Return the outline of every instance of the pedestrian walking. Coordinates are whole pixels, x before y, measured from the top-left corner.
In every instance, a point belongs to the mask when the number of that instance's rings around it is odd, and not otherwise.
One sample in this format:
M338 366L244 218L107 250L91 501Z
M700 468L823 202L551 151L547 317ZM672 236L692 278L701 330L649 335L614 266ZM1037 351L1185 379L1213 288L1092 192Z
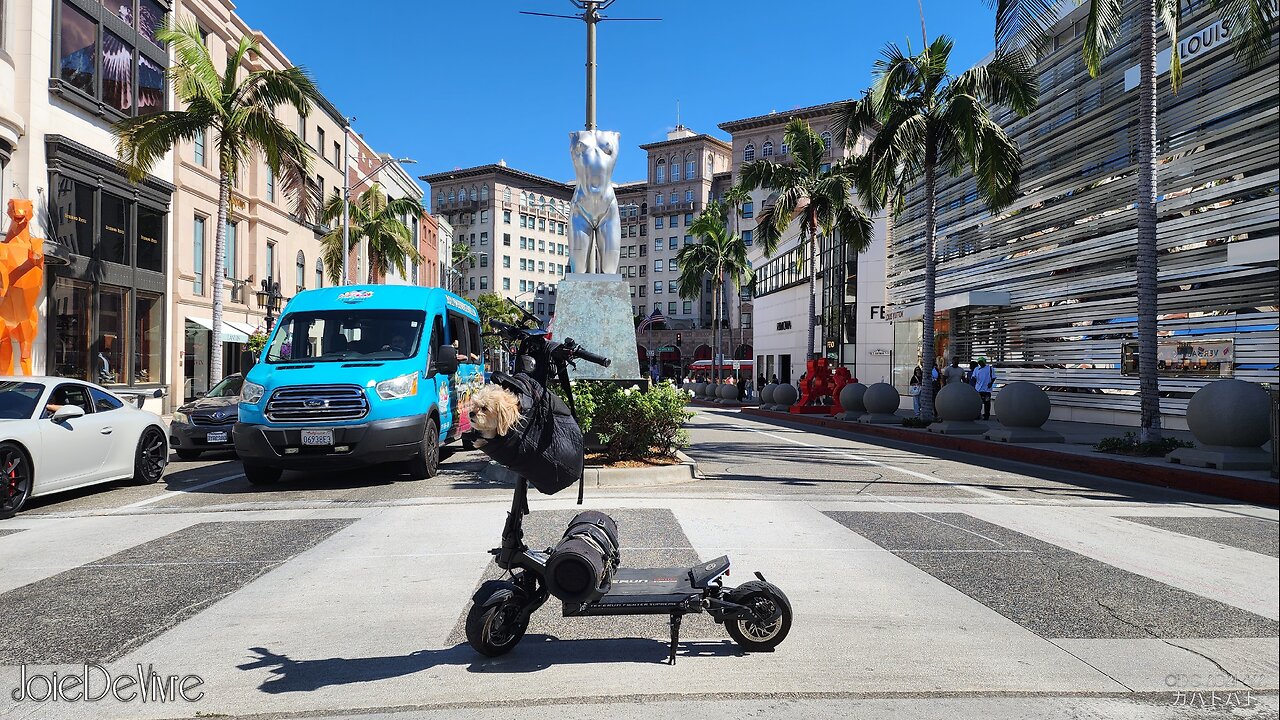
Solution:
M765 376L763 373L760 373L757 379L756 388L763 388L767 384Z
M779 384L779 379L776 373L775 372L772 376L770 383L775 384L775 385Z
M978 366L977 360L971 360L969 368L966 374L966 382L972 386L976 386L974 374Z
M923 374L922 367L918 365L914 371L910 381L910 393L912 397L914 413L915 417L919 418L921 413L920 400L921 393L923 389Z
M975 388L982 399L983 411L983 420L990 420L990 415L991 398L996 376L993 365L988 364L985 357L978 357L977 362L977 367L974 371Z

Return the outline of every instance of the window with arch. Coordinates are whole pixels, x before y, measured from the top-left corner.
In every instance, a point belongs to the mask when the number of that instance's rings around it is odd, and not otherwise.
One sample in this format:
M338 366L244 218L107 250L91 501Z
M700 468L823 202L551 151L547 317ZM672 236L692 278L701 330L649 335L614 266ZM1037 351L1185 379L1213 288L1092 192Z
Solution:
M743 150L743 162L750 162L755 160L755 147L753 143L748 143Z
M470 192L470 200L473 202L477 201L478 197L477 187L473 186Z
M296 291L301 292L306 288L305 283L305 274L306 268L304 251L299 250L296 257Z
M521 197L520 201L521 205L528 205L529 200L527 192L521 191Z
M772 141L766 141L762 146L761 153L763 157L770 157L774 155L774 147Z
M659 184L666 182L666 161L663 159L658 159L656 163L655 176L655 182Z
M825 131L821 133L821 137L824 145L824 148L828 151L830 151L832 146L832 135L829 131Z
M487 201L489 198L489 191L487 186L482 186L480 189L480 201Z
M706 159L706 172L708 176L714 174L714 158L712 155L708 155Z
M503 193L503 201L509 203L512 199L512 195L511 190L508 186L508 188L504 188Z
M673 158L671 163L670 172L670 178L673 183L681 179L681 173L680 160L677 158Z
M674 204L678 203L678 193L674 191L669 194L669 203Z
M314 269L315 277L315 287L320 288L324 287L324 266L321 259L317 258Z
M789 146L784 140L780 145L780 154L784 157L789 154Z
M696 158L691 155L686 155L685 168L685 173L686 179L693 179L696 173Z
M456 202L456 195L455 191L451 189L449 193L448 200L451 204Z

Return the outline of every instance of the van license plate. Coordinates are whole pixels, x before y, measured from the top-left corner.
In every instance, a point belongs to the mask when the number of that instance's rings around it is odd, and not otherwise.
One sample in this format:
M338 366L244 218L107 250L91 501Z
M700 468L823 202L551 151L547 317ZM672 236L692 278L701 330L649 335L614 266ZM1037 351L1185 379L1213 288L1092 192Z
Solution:
M307 430L305 429L301 431L301 443L305 446L331 446L334 442L332 430Z
M227 432L209 432L206 437L206 441L209 443L223 443L227 442L228 438Z

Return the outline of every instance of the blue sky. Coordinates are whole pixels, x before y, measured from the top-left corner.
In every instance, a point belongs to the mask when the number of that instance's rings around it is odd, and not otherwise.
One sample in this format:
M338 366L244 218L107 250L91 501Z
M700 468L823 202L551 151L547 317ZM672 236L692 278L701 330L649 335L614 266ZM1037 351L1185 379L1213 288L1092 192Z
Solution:
M519 15L518 10L571 14L569 0L241 0L237 11L253 27L264 31L295 63L306 66L339 110L358 117L356 127L376 149L419 161L408 168L414 176L506 160L510 166L563 181L572 177L566 133L583 127L585 32L582 22ZM605 13L620 17L660 17L663 21L602 23L599 30L598 125L622 132L623 150L614 178L617 183L644 178L644 153L636 146L661 139L676 122L677 100L685 127L725 138L717 123L855 96L869 84L872 64L887 41L920 47L919 9L915 0L739 0L619 0ZM983 1L946 2L923 0L929 38L944 32L956 40L952 67L963 70L985 56L992 47L992 14Z

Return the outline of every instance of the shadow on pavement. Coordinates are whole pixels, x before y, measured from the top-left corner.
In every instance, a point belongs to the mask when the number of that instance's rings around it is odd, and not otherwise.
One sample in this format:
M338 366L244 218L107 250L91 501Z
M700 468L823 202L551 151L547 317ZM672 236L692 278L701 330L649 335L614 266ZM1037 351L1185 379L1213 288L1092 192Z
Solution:
M256 659L236 667L242 670L267 669L270 675L259 687L261 691L272 694L313 691L324 687L375 681L405 676L443 665L465 666L470 673L520 673L537 672L559 665L617 662L666 664L670 645L664 641L637 638L617 639L561 640L549 635L530 634L510 654L494 659L480 655L466 643L438 650L418 650L407 655L357 658L338 657L309 660L297 660L261 647L249 648ZM681 643L677 658L742 656L745 652L730 640Z

